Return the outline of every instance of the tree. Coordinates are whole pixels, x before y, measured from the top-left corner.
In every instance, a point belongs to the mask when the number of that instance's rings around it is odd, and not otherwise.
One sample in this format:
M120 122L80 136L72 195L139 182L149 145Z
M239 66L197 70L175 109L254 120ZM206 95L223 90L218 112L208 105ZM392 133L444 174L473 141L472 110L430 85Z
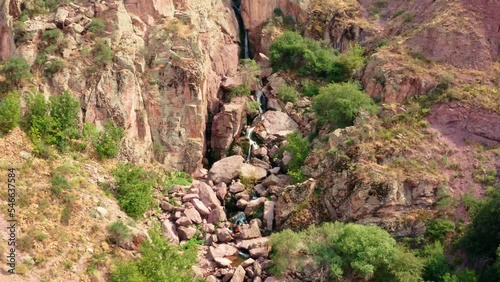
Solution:
M364 110L371 114L377 113L378 108L370 97L360 89L360 84L353 82L345 82L347 83L331 84L324 87L320 88L319 95L313 98L313 109L321 123L336 124L336 126L341 127L352 125L355 118L361 110Z

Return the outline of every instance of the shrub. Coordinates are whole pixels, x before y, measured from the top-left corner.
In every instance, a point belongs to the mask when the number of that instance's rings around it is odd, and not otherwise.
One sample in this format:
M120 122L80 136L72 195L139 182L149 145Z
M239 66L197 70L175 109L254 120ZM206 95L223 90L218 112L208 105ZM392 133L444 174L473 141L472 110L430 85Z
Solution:
M108 231L109 235L108 237L111 243L118 244L127 240L131 238L131 233L127 225L122 222L121 220L117 220L112 223L108 226Z
M285 269L293 269L300 272L301 269L308 269L308 272L317 274L315 281L342 281L346 280L353 281L373 279L375 281L421 281L421 274L423 266L422 259L415 257L413 253L396 244L395 240L384 230L375 226L351 224L346 224L339 222L326 223L319 227L312 226L298 234L288 230L272 235L270 241L272 245L271 259L273 263L272 271L277 274L283 274Z
M106 27L105 22L102 20L98 18L93 18L91 22L88 30L95 34L100 35L103 33Z
M228 101L231 101L232 98L237 97L245 96L249 96L251 95L251 91L250 88L245 85L241 84L243 85L234 86L236 87L232 88L227 98Z
M115 124L111 121L107 121L104 125L104 130L100 132L98 137L94 144L95 149L97 154L100 159L105 159L114 158L118 155L120 146L120 141L123 135L123 129L119 127L115 126Z
M292 103L296 102L298 94L294 87L284 84L278 89L277 93L277 97L283 101L286 102L292 102Z
M52 59L44 64L44 75L48 78L53 78L54 74L55 74L63 69L64 66L64 62L61 60L56 59Z
M302 91L303 95L310 97L311 97L315 96L319 94L319 89L320 89L319 85L315 81L307 79L307 80L302 81Z
M361 90L359 84L351 82L345 82L347 83L334 84L330 84L320 89L320 94L314 98L313 104L313 108L320 122L324 123L335 124L340 127L352 125L355 118L361 110L364 110L371 114L375 114L378 110L378 108L368 95Z
M287 165L288 174L292 176L297 183L303 180L301 168L310 151L309 147L309 143L307 138L303 138L299 132L295 132L288 135L286 139L287 140L287 144L281 147L282 151L286 151L292 154L292 158Z
M141 245L139 250L141 254L140 258L135 261L120 264L116 270L111 273L110 282L138 282L145 281L149 282L164 281L177 282L192 281L197 282L201 280L194 278L192 267L196 262L198 250L194 240L189 241L185 244L181 246L171 245L162 237L160 227L156 226L149 231L151 241L145 240Z
M122 164L113 171L113 175L117 180L116 187L117 185L116 197L121 208L131 217L137 218L152 207L155 203L152 190L154 183L151 179L154 178L152 174L145 171L141 168L130 164Z
M102 67L107 65L112 62L113 56L111 47L108 44L105 39L98 38L100 39L96 39L96 40L92 53L94 60L94 61L97 65Z
M17 86L19 86L22 80L31 78L30 67L24 58L20 57L13 57L5 62L0 68L0 74L4 76L6 80L0 83L0 93L6 90L10 90Z
M270 59L275 71L281 69L290 69L298 72L299 75L305 76L309 76L337 82L344 81L350 78L356 68L360 67L364 61L363 55L363 48L356 45L351 47L350 51L344 54L339 55L335 49L323 46L317 41L310 39L304 38L298 33L291 31L286 31L283 35L276 39L271 45L271 49Z
M20 118L20 96L16 91L12 91L7 94L4 98L0 100L0 135L8 133L10 131L18 125Z
M66 178L66 177L60 174L54 174L51 178L52 192L57 195L61 194L61 192L65 190L68 190L72 187Z
M428 222L426 224L427 229L425 234L426 236L431 242L436 240L442 242L446 239L447 235L455 230L455 226L454 222L447 220L440 219L436 219Z

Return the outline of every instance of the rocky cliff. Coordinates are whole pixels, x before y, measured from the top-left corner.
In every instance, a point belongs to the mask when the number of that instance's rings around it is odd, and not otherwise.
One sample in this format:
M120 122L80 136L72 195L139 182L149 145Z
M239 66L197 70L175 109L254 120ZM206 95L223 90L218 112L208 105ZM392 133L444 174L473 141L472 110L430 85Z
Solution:
M50 78L38 77L26 89L37 88L47 95L53 95L67 89L80 98L82 110L82 121L101 125L110 118L126 129L121 151L124 158L137 162L148 162L154 157L173 169L192 172L200 168L205 148L205 132L208 114L217 112L219 106L218 98L221 79L236 75L238 60L238 27L229 1L144 1L137 3L117 1L109 1L101 3L78 2L74 4L59 6L53 12L33 15L18 32L27 38L17 42L15 54L23 56L36 69L35 59L44 52L42 34L48 30L58 29L64 33L64 43L50 58L64 61L64 67ZM20 13L26 13L28 3L16 1L3 1L6 9L2 9L2 58L12 57L12 35L9 31L13 21L19 22ZM93 56L88 54L95 46L97 37L105 38L112 51L112 61L104 65L96 66ZM99 35L89 29L93 19L104 20L105 30Z

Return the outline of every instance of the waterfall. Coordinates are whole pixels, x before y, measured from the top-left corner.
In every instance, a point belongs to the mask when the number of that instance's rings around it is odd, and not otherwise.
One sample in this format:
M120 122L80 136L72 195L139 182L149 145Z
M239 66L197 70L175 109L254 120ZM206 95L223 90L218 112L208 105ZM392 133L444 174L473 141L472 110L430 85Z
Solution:
M248 32L245 28L240 8L241 6L241 0L233 0L232 3L232 7L235 13L235 15L237 19L240 31L241 53L241 57L244 59L250 58L250 52L249 43Z
M253 134L254 127L249 127L247 128L246 137L249 141L249 146L247 158L247 162L249 162L251 158L251 154L252 150L258 149L259 147L257 143L253 140L252 139L252 132Z

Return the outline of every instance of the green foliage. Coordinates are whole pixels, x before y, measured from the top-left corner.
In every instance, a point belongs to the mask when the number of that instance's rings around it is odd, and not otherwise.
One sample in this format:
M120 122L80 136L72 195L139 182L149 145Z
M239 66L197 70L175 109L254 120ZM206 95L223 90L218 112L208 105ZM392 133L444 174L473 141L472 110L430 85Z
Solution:
M131 238L132 235L127 225L125 224L120 220L116 220L108 226L108 231L109 235L108 238L111 243L115 244L119 244L126 241Z
M191 267L195 264L197 257L197 246L194 240L188 241L186 245L180 246L171 245L162 237L158 225L150 231L151 242L146 240L141 244L140 251L141 255L138 260L119 265L117 269L110 276L110 282L147 282L168 281L173 282L200 281L194 277Z
M94 61L98 66L103 67L107 65L112 62L113 57L113 53L111 48L108 44L106 40L101 38L97 38L92 53L94 60Z
M282 146L281 150L286 151L290 153L292 158L287 166L288 174L292 176L296 182L300 182L304 180L302 173L301 168L310 151L308 139L307 136L303 138L299 132L294 132L290 134L286 137L287 145Z
M444 249L442 245L438 240L433 243L429 244L425 246L422 252L421 256L426 259L426 260L422 277L426 281L443 282L443 276L453 270L453 266L452 265L444 254Z
M51 177L51 181L52 189L51 187L52 192L56 195L60 195L62 191L71 189L71 185L70 184L64 175L59 174L55 174Z
M119 127L115 126L115 124L111 121L107 121L104 125L104 130L100 132L98 138L94 142L94 147L99 158L102 159L106 159L113 158L117 156L119 152L120 141L123 135L123 129ZM91 134L88 131L87 134Z
M395 240L383 229L373 226L368 226L337 222L333 223L326 223L319 227L312 226L298 234L288 230L271 235L272 252L271 257L273 264L272 272L282 274L285 269L307 269L316 273L325 273L316 280L330 281L347 279L352 280L369 279L373 278L377 281L420 281L423 264L420 258L415 257L413 253L397 245ZM310 263L309 267L303 264L311 260L315 263Z
M312 80L307 80L309 79L302 81L302 91L303 95L310 97L311 97L315 96L319 94L320 87L319 84Z
M355 118L361 110L364 110L371 114L377 113L378 108L370 97L360 89L360 85L353 82L345 82L347 83L334 84L330 84L320 89L320 94L314 98L312 107L321 123L335 124L339 127L342 127L352 125Z
M254 60L250 59L242 59L241 61L240 59L239 71L241 75L243 85L250 89L257 85L259 81L260 67Z
M89 31L90 31L95 34L100 35L105 31L106 26L104 21L98 18L93 18L89 27Z
M242 85L235 86L235 87L231 89L229 94L227 98L227 101L230 102L232 98L236 97L249 96L251 95L251 91L249 87L245 85L242 84Z
M9 132L19 124L20 118L20 97L16 90L8 93L5 97L0 100L0 136Z
M320 78L329 82L333 81L338 82L348 80L356 69L360 67L365 62L362 56L364 49L358 46L351 46L350 51L339 55L337 51L330 47L322 46L320 42L310 39L304 38L298 33L291 31L286 31L283 35L276 39L272 44L270 49L271 51L270 59L275 70L284 69L289 69L297 71L299 75Z
M4 62L0 67L0 75L5 76L5 81L0 82L0 92L11 90L20 85L21 81L31 78L30 67L24 58L15 56Z
M45 63L44 64L44 75L48 78L53 78L54 74L55 74L60 71L64 68L64 62L61 60L55 59L53 59Z
M143 170L143 169L128 163L119 165L113 172L113 175L117 181L116 184L117 188L116 195L120 207L130 216L136 218L140 217L145 212L151 208L155 203L152 190L154 183L152 179L154 178L152 174Z
M455 231L455 226L454 222L448 220L442 219L435 219L426 223L426 225L427 229L425 234L428 239L432 242L437 240L438 241L442 242L446 239L447 235Z
M286 102L292 102L292 103L296 102L297 98L298 98L298 94L294 87L284 84L280 86L277 92L277 97L283 101Z

